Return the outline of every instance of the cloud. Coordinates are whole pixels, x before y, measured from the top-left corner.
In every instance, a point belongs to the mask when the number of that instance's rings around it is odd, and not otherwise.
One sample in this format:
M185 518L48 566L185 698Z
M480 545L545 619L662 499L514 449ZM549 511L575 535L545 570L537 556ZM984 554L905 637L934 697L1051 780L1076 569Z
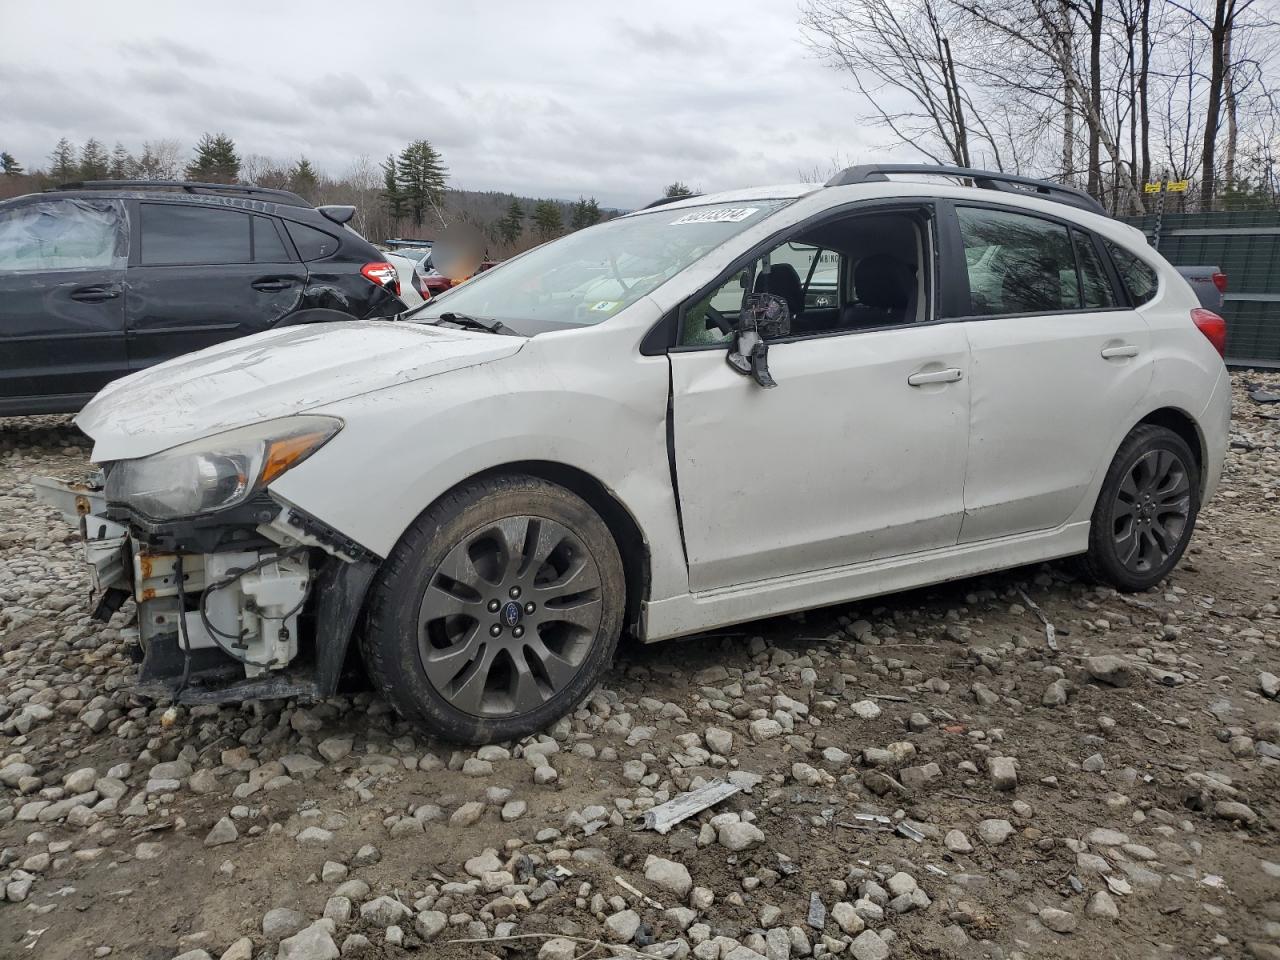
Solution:
M540 6L499 0L484 8L395 8L376 24L335 0L311 0L304 18L290 5L256 5L251 30L234 2L201 16L195 29L184 5L141 0L116 10L84 0L66 0L64 14L77 30L51 32L41 11L28 5L7 10L0 38L0 144L30 168L42 164L60 135L79 143L91 136L139 149L143 140L175 138L189 147L206 131L228 133L242 152L290 161L304 154L322 169L339 175L361 154L379 159L424 136L442 152L455 186L570 198L592 194L609 206L645 203L677 178L706 190L797 180L800 171L824 167L836 155L877 160L876 140L884 134L853 121L867 112L837 73L816 63L801 43L795 7L775 0L653 0L622 13L585 0L556 0Z

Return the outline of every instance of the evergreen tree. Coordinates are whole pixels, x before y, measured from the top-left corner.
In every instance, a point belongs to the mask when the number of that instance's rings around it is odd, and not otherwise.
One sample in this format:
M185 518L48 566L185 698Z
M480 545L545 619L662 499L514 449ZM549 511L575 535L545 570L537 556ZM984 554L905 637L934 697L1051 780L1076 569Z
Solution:
M415 226L422 226L427 209L442 202L446 183L447 171L438 152L423 138L408 145L400 154L396 175L398 188Z
M195 157L186 169L186 180L225 183L235 183L239 177L240 159L236 151L234 141L223 133L212 135L206 132L197 144Z
M680 181L676 181L666 187L664 197L669 198L691 197L696 193L684 183Z
M108 177L110 160L103 145L93 137L84 143L81 152L79 175L82 180L100 180Z
M294 191L309 199L319 185L319 177L307 158L303 155L291 170L289 176L290 188Z
M578 230L598 223L602 215L596 199L593 197L588 200L581 197L572 205L570 223L571 229Z
M535 205L533 216L535 227L539 237L543 240L548 240L558 235L563 228L560 206L551 200L539 200Z
M57 143L50 157L50 175L58 183L75 180L79 174L79 166L75 158L74 148L68 139L63 137Z
M0 172L8 176L17 176L24 173L23 167L19 163L12 155L7 152L0 152Z
M395 155L391 153L381 165L383 172L383 180L382 201L393 223L404 217L405 203L399 187L397 163Z
M117 180L132 178L137 163L121 143L117 142L113 150L110 163L110 177Z
M524 210L518 200L513 196L504 216L498 221L497 226L498 233L503 242L507 244L513 244L519 241L523 234L523 223L525 216Z

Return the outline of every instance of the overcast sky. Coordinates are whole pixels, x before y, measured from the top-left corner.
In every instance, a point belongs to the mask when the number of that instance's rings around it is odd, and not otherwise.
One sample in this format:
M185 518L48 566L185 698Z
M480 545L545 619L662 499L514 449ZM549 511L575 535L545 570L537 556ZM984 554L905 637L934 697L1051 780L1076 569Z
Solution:
M883 160L884 131L858 121L869 113L845 77L818 62L801 42L797 0L653 0L623 4L571 0L392 3L165 2L70 0L55 5L0 0L0 145L29 169L42 166L61 135L79 144L89 137L138 150L143 140L172 137L189 146L205 131L229 133L241 152L291 160L304 154L326 173L342 174L361 153L377 160L422 136L442 151L454 187L567 198L593 194L605 205L632 206L648 201L676 178L704 191L793 180L832 163Z

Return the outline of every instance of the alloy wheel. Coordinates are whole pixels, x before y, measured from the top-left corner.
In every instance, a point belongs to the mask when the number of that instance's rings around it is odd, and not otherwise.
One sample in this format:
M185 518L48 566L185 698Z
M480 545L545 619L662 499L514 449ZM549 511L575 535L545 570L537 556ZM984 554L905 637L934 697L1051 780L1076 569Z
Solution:
M1119 487L1113 509L1113 534L1117 558L1125 568L1135 573L1144 574L1160 567L1177 549L1186 530L1191 508L1191 481L1186 465L1176 453L1166 449L1155 449L1145 453L1133 463Z
M437 692L458 710L480 717L501 717L533 711L567 686L578 672L598 634L603 614L600 569L580 538L564 524L541 516L511 516L474 530L456 543L430 576L418 615L418 652L426 676Z

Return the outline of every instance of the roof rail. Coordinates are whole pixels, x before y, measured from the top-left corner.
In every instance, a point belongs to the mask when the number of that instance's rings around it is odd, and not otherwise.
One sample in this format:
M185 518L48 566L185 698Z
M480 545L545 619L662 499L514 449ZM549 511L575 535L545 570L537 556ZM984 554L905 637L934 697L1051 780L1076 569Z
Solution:
M825 186L839 186L888 180L888 174L908 174L953 177L971 179L977 187L997 191L1034 195L1107 216L1104 206L1086 192L1074 187L1006 173L971 168L924 164L869 164L846 168L827 181Z
M290 191L260 187L250 184L230 184L169 180L95 180L63 183L44 192L53 192L64 190L143 190L159 188L181 190L190 193L225 193L267 200L291 206L312 207L310 203L299 195Z
M702 194L690 194L671 197L664 197L651 202L640 208L644 210L657 207L676 202L702 196Z

